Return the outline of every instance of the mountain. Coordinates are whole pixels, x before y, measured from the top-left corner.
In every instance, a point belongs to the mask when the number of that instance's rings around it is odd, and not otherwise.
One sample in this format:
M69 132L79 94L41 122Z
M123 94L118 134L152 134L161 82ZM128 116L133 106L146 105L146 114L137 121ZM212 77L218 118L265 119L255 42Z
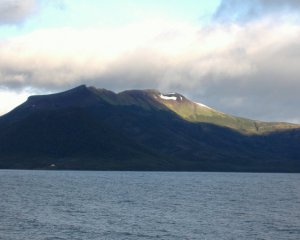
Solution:
M177 93L163 94L156 90L131 90L118 93L83 85L62 93L29 97L27 101L0 118L0 168L35 169L71 169L94 170L148 170L191 171L244 171L267 172L300 172L300 132L299 125L286 123L270 123L251 120L232 116L219 112L200 103L196 103Z
M154 98L165 106L170 110L176 113L184 119L191 122L200 123L211 123L219 126L226 127L236 130L242 133L253 134L262 134L275 131L282 130L298 128L300 127L300 125L280 122L281 123L271 122L266 122L258 121L232 116L215 110L203 104L191 101L180 94L176 93L163 94L158 92L153 92L152 95Z

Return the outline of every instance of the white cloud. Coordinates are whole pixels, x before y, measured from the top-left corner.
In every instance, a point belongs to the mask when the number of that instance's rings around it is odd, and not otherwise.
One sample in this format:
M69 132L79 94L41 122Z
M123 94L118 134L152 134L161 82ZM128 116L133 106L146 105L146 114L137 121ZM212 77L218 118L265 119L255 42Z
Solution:
M300 68L298 67L300 59L300 26L289 19L281 20L275 23L272 18L266 18L241 25L232 23L228 25L216 24L199 28L188 24L164 21L149 21L115 29L72 29L68 28L43 30L38 31L0 43L0 84L7 87L16 88L32 87L37 88L46 88L54 90L65 89L83 83L119 90L134 88L156 88L169 91L180 91L197 100L203 100L208 106L214 106L222 111L254 118L273 120L299 119L300 115L294 110L300 104L300 97L297 91L300 86Z
M14 92L7 89L0 89L0 97L1 101L0 108L0 116L4 114L10 110L16 107L25 101L30 94L31 93L25 90L20 92Z

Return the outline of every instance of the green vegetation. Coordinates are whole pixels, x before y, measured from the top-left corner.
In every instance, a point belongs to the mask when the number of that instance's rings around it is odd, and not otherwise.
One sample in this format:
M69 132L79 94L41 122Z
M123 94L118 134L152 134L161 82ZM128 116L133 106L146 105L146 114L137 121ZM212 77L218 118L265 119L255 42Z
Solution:
M182 98L177 98L177 101L168 100L164 100L158 97L156 98L171 110L173 111L186 120L193 122L211 123L219 126L228 127L235 130L245 134L264 134L281 130L284 130L298 128L300 127L300 125L288 123L278 123L257 121L239 117L232 116L215 110L202 105L191 101L182 96Z
M97 94L98 97L110 104L115 105L126 105L128 106L133 105L141 107L144 109L157 109L170 110L177 114L184 119L196 123L210 123L218 126L227 127L245 134L263 134L290 129L300 128L300 125L280 122L263 122L229 115L218 111L201 104L198 104L177 93L171 94L177 100L166 100L160 97L162 94L156 90L135 90L125 91L118 94L112 92L104 89L98 89L91 87L90 90Z

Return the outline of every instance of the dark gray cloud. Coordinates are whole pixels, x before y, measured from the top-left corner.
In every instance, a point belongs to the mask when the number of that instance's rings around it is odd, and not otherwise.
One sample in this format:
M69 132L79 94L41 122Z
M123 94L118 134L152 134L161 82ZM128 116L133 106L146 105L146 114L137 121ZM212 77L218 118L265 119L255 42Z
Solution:
M0 3L0 25L11 24L16 24L21 23L31 15L36 10L37 6L37 0L1 0Z
M222 0L214 15L215 20L223 21L235 21L242 22L250 20L255 20L260 17L272 14L285 14L288 12L298 14L300 9L300 0L242 0L244 1L238 0Z

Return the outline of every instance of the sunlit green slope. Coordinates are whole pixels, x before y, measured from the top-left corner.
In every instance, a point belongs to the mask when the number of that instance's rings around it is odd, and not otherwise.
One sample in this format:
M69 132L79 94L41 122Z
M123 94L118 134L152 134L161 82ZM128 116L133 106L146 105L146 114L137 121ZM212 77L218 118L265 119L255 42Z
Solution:
M104 100L115 105L137 105L147 109L155 108L162 109L168 109L174 112L186 120L193 122L211 123L216 125L230 128L246 134L261 134L284 130L298 128L300 127L300 125L281 122L265 122L243 118L230 115L220 112L203 104L194 102L188 99L182 95L177 93L173 93L163 94L156 90L131 90L122 92L118 94L102 89L90 88Z

